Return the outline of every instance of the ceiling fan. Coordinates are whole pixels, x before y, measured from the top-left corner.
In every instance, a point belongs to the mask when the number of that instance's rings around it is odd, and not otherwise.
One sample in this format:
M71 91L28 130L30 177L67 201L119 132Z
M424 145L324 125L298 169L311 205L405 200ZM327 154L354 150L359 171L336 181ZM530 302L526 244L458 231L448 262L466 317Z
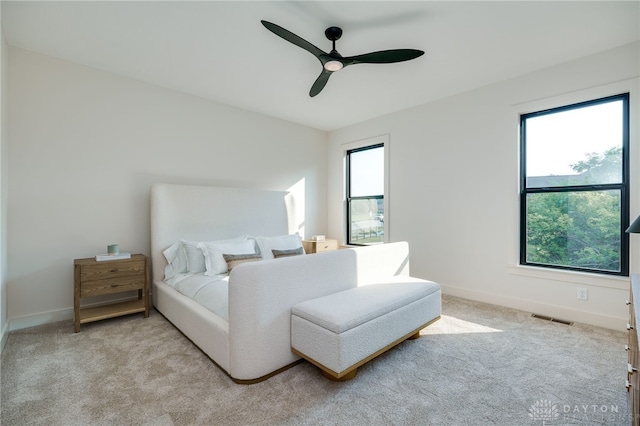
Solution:
M331 74L340 70L347 66L356 64L367 63L391 63L407 61L423 55L424 51L412 49L397 49L380 51L354 56L344 57L338 53L335 47L336 42L342 35L342 29L338 27L330 27L325 30L325 36L332 41L332 50L327 53L293 33L273 23L263 20L260 22L269 30L280 37L308 51L319 59L323 67L321 73L312 86L310 90L309 95L313 97L320 93L326 85Z

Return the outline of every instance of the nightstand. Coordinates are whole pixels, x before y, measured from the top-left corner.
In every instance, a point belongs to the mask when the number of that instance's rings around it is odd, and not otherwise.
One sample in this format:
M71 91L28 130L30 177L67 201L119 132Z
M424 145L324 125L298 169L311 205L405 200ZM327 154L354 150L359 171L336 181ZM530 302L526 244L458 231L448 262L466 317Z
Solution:
M326 251L337 250L338 248L338 244L337 240L333 239L327 239L323 241L307 240L302 241L304 249L306 254L317 253Z
M93 258L74 259L74 318L75 332L79 332L81 324L124 315L142 312L146 319L149 315L149 259L143 254L133 254L130 259L103 261L97 261ZM90 307L80 308L82 298L132 291L138 289L138 299L129 301L113 303Z

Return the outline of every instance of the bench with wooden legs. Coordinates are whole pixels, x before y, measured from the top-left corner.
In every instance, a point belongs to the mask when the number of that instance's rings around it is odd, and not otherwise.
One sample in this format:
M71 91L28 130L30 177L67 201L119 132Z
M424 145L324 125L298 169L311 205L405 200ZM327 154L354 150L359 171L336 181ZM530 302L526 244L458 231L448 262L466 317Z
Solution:
M420 330L440 318L441 310L441 291L438 283L405 276L396 278L393 282L373 284L354 288L297 304L292 310L291 325L291 339L292 351L320 368L324 376L333 380L351 380L357 373L357 368L405 340L419 337Z

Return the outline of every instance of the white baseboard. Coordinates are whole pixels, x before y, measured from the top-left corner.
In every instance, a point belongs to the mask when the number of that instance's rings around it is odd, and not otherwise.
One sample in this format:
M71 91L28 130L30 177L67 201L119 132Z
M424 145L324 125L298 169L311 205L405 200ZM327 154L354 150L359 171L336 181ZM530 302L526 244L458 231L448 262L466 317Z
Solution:
M442 291L445 294L468 299L502 306L573 322L577 322L619 331L625 331L628 318L616 317L568 308L556 305L534 302L529 300L494 294L475 290L471 290L447 285L441 285Z
M0 352L1 354L4 349L5 345L8 338L8 334L9 330L8 323L6 323L1 331L0 340Z
M625 331L628 318L608 316L586 311L577 310L555 305L535 302L528 300L461 288L447 285L441 285L443 294L449 295L507 307L560 319L592 325L619 331ZM0 350L3 348L8 336L8 331L18 330L60 321L73 321L73 308L58 310L21 317L11 318L2 333L2 337L0 341Z
M72 327L73 313L73 308L68 308L59 310L40 313L20 317L16 317L9 319L9 330L12 331L61 321L70 321L70 327Z
M69 321L70 328L73 329L73 322L74 313L73 308L66 308L58 310L17 317L11 318L8 320L9 326L9 331L13 331L56 322L65 321ZM123 297L80 306L84 307L97 306L109 303L113 303L137 299L137 296L132 296L130 297Z

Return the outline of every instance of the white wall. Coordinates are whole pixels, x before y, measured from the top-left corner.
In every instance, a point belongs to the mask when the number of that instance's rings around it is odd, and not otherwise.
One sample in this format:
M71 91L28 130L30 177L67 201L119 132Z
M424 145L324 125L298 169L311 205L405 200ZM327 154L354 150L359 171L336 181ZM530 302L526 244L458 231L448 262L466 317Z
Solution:
M0 352L3 348L8 336L7 305L7 283L6 279L7 267L7 256L6 252L7 242L7 213L8 161L6 153L8 142L8 47L6 43L2 29L0 27ZM0 22L1 18L2 3L0 1Z
M631 91L632 107L631 151L632 157L632 220L640 213L638 190L640 186L640 146L638 133L639 62L640 46L636 43L480 89L437 101L346 128L331 133L329 150L328 235L343 236L343 177L342 168L343 144L387 133L391 141L390 160L389 225L390 241L407 240L411 247L411 267L413 275L439 282L446 293L567 319L621 329L627 320L628 279L602 278L587 274L538 270L518 266L518 114L596 97ZM632 272L640 272L640 246L632 234ZM589 301L577 301L577 286L589 288Z
M619 328L626 322L628 282L623 279L604 279L585 274L537 270L517 266L518 159L518 114L540 106L632 90L632 218L639 214L640 144L638 140L639 46L635 44L332 132L327 150L326 133L14 48L2 44L3 83L9 66L9 117L6 108L7 91L2 89L2 210L4 246L7 263L4 275L0 321L7 317L12 329L72 317L72 260L104 251L106 245L117 241L125 251L149 253L148 190L154 181L286 189L302 183L306 193L305 233L322 233L334 238L342 235L342 144L388 133L390 141L389 241L408 240L412 246L412 274L440 282L447 293L578 321ZM640 241L632 235L632 272L640 272ZM589 301L576 300L576 287L589 287Z
M71 318L73 301L73 259L104 253L107 244L120 243L121 250L149 254L150 244L148 210L150 185L155 182L206 184L286 190L294 186L305 188L305 227L307 233L324 232L325 226L327 135L323 132L227 106L19 49L9 48L10 136L9 142L8 257L7 285L10 328L15 329L55 320Z

